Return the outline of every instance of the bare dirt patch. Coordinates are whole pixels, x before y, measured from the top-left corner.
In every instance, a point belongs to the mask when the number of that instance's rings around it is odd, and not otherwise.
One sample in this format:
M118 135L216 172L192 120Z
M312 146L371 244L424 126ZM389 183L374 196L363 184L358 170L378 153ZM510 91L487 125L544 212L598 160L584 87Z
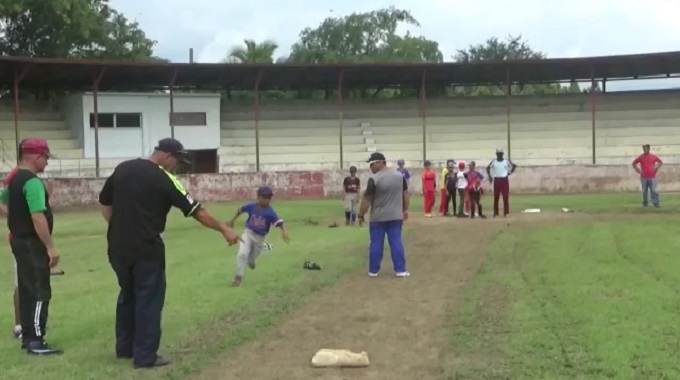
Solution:
M483 260L486 247L498 230L514 223L546 222L572 218L575 214L537 214L533 215L513 215L508 218L491 218L484 220L415 217L408 222L410 230L406 238L407 262L412 277L396 279L393 275L387 248L381 276L370 279L364 271L351 276L335 286L314 295L301 307L287 315L276 328L230 353L217 364L201 373L194 375L192 379L229 379L242 378L270 380L279 379L357 379L424 380L445 378L444 369L450 344L447 328L450 324L448 319L462 305L464 288L472 282ZM370 368L346 370L312 369L309 361L317 350L322 348L341 348L368 352L371 362ZM356 255L367 255L364 251Z

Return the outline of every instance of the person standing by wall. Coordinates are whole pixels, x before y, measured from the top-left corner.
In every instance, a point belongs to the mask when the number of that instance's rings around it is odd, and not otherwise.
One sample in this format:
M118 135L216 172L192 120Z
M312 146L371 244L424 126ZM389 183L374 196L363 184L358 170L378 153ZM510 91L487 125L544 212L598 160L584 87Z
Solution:
M432 217L432 209L435 203L435 191L437 179L437 175L432 171L432 166L430 161L425 161L424 165L424 169L421 175L424 203L423 202L425 216L429 218Z
M346 225L354 225L356 220L356 215L358 211L358 195L360 191L360 179L356 176L357 172L357 168L354 166L349 167L349 176L345 177L343 181L344 197L344 204Z
M397 160L397 164L398 166L397 171L400 172L408 183L411 177L411 174L409 170L405 168L405 160L403 159L399 159Z
M361 226L364 222L365 214L370 210L369 230L370 234L369 259L369 276L373 277L378 276L382 263L385 236L387 236L390 248L394 271L397 277L406 277L410 275L406 268L405 253L402 238L402 232L403 222L408 219L409 199L408 184L404 177L398 172L387 168L385 155L377 152L370 155L368 163L373 174L368 181L360 209L358 219Z
M643 153L634 159L632 165L634 169L640 176L642 191L643 206L648 207L648 192L651 193L651 200L654 207L660 207L659 201L658 184L656 175L663 164L663 162L659 157L654 154L650 153L650 145L648 144L642 145Z
M468 192L470 200L470 217L475 219L475 212L481 218L487 218L483 213L483 208L481 202L481 198L483 191L481 184L484 178L483 175L476 170L476 165L475 161L471 161L468 165L469 171L465 174L468 182L466 191Z
M21 156L17 170L9 180L7 186L0 194L0 201L7 206L10 243L16 261L21 327L22 347L31 355L52 355L64 353L63 351L49 346L45 341L47 320L51 297L50 268L57 267L60 257L54 246L52 238L53 224L53 216L49 201L49 195L43 182L36 174L43 172L52 156L47 143L44 139L30 138L22 141L19 147Z
M504 151L499 148L496 151L496 159L491 161L487 167L487 173L490 182L493 186L494 204L493 206L494 210L493 216L495 217L499 216L499 197L503 197L504 217L509 216L509 176L513 174L517 166L509 160L504 159Z
M116 275L120 289L116 311L116 342L115 351L117 358L132 358L134 368L150 368L168 365L170 361L158 355L161 335L161 317L166 291L165 258L165 246L160 234L165 230L167 215L173 206L181 210L185 217L192 217L204 226L221 233L230 246L241 240L234 230L216 219L197 201L190 196L182 184L171 172L186 156L183 146L177 139L166 138L159 141L150 157L124 161L115 168L113 174L107 178L99 195L103 216L108 225L107 236L109 262Z
M455 171L455 161L451 159L446 161L446 167L443 168L440 174L440 202L439 211L442 216L446 216L449 212L448 207L449 201L447 188L446 186L447 176ZM452 214L456 212L456 210L452 210Z
M467 174L465 170L466 165L464 161L458 161L458 170L456 174L456 189L459 197L459 201L458 210L456 214L457 217L462 218L467 216L465 213L466 190L468 182L467 178Z

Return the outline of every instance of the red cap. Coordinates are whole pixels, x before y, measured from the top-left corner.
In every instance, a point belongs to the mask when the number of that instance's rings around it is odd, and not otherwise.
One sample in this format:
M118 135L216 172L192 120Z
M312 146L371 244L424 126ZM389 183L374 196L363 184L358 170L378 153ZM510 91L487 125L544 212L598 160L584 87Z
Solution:
M27 138L22 141L20 145L20 149L22 154L35 154L44 155L50 158L55 158L51 153L46 140L38 138Z

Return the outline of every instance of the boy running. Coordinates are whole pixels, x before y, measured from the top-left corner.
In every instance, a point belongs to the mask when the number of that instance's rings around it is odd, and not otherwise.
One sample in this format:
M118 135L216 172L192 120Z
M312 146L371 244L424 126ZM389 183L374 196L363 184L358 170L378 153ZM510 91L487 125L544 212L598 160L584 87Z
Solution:
M249 214L245 224L245 229L242 235L236 262L236 274L232 283L232 286L236 287L240 286L243 280L246 265L252 269L255 269L255 262L261 251L266 236L269 232L271 226L280 227L282 239L287 243L289 242L289 237L287 232L284 227L282 218L281 220L270 205L273 194L272 189L266 185L257 189L257 202L248 203L239 208L235 215L226 225L232 227L239 216L244 213Z
M345 194L344 201L346 225L354 225L356 220L356 216L358 209L358 194L360 190L360 179L356 177L357 169L354 165L349 168L350 175L343 180L343 185Z
M432 209L435 203L435 190L437 178L436 174L432 171L431 162L429 161L425 161L424 166L424 170L421 175L422 185L424 200L424 211L426 217L432 217Z

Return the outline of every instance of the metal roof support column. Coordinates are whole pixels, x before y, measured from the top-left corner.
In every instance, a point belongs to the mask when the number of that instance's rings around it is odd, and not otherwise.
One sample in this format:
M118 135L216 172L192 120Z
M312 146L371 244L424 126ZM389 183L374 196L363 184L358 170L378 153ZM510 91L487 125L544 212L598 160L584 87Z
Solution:
M427 106L426 101L426 78L427 72L424 67L421 74L420 99L420 114L422 121L422 157L423 165L427 158L427 131L426 110Z
M338 79L338 86L337 91L338 95L337 102L337 107L339 126L339 149L340 169L343 170L344 160L344 130L343 132L344 124L344 114L343 93L343 89L344 69L340 69Z
M14 72L13 85L13 103L14 123L15 139L16 159L18 164L20 155L19 154L19 144L20 140L19 131L19 115L20 111L19 98L19 85L26 75L28 71L30 66L23 66L20 70L16 68Z
M254 93L255 97L254 102L254 110L255 132L256 163L256 172L260 173L260 141L259 132L260 110L260 85L263 73L263 69L261 67L258 72L254 86Z
M591 85L590 94L591 116L591 136L592 140L591 142L592 148L592 164L596 166L596 99L596 90L597 84L595 78L594 68L591 64Z
M510 68L508 66L506 69L506 97L505 101L506 115L506 129L507 137L506 135L507 153L507 158L511 160L511 102L512 88Z
M102 67L98 73L93 73L93 113L94 133L95 155L95 175L97 178L100 177L100 161L99 138L99 131L98 108L98 93L100 82L104 74L106 67Z
M175 138L175 125L174 102L174 88L176 81L178 73L178 68L175 68L171 77L170 82L169 88L170 112L169 117L171 136L173 138Z

